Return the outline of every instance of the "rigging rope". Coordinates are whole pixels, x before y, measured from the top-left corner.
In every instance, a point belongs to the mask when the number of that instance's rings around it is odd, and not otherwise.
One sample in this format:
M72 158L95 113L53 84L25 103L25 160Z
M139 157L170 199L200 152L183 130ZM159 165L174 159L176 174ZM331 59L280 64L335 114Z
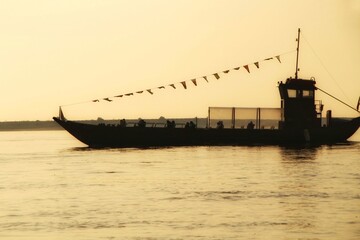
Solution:
M322 60L321 59L315 51L303 33L302 31L301 33L302 37L303 37L313 53L320 63L324 69L328 74L332 80L336 83L337 86L345 97L346 97L349 102L350 102L350 100L343 90L340 85L333 76L330 72L326 67Z
M315 88L318 90L319 90L324 93L338 101L343 104L359 113L360 113L360 111L357 109L353 107L341 100L332 95L321 89L317 87Z

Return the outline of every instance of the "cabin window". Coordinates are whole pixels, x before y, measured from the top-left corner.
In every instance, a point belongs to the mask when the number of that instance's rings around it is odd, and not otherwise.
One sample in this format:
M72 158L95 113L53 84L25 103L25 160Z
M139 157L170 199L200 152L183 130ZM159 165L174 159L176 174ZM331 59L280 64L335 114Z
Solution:
M296 90L294 89L289 89L287 90L288 92L288 97L291 98L296 98L297 94L296 95Z
M306 98L312 98L314 95L314 91L312 90L303 90L303 97Z
M291 98L313 98L314 96L314 90L301 90L289 89L287 90L288 94L288 97Z

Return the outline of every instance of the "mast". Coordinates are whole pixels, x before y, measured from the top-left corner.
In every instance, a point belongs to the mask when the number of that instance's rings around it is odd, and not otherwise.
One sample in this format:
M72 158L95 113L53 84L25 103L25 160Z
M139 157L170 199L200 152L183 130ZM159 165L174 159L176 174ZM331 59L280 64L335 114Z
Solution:
M299 52L300 36L300 28L298 28L298 36L296 40L297 42L297 51L296 66L295 79L298 79L298 73L299 69L298 68Z

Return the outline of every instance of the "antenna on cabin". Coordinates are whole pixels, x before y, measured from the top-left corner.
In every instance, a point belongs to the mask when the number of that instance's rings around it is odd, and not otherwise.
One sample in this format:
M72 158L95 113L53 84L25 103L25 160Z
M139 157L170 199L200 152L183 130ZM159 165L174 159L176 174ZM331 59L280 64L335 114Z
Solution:
M297 42L297 51L296 66L295 79L298 79L298 74L299 68L298 68L299 52L300 36L300 28L298 28L298 36L296 40Z

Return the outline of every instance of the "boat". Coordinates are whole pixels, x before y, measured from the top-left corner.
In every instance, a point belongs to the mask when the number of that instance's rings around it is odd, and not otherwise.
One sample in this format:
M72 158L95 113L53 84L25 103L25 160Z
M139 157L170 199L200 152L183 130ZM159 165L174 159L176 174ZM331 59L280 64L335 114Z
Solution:
M300 34L299 28L297 42L297 53L295 78L290 77L283 82L277 82L280 96L280 108L229 108L209 107L205 126L201 127L195 122L191 121L184 124L178 125L173 121L168 121L162 124L147 124L143 119L131 126L123 119L117 124L92 124L67 120L60 107L59 116L52 119L77 139L92 148L113 147L111 148L148 147L187 146L239 145L283 145L294 144L298 145L309 144L331 144L345 142L360 128L360 117L348 119L333 118L331 110L326 111L326 118L323 118L323 105L321 101L315 99L316 91L321 91L350 107L359 113L359 100L357 108L354 108L316 86L316 79L302 79L298 77L298 65Z

